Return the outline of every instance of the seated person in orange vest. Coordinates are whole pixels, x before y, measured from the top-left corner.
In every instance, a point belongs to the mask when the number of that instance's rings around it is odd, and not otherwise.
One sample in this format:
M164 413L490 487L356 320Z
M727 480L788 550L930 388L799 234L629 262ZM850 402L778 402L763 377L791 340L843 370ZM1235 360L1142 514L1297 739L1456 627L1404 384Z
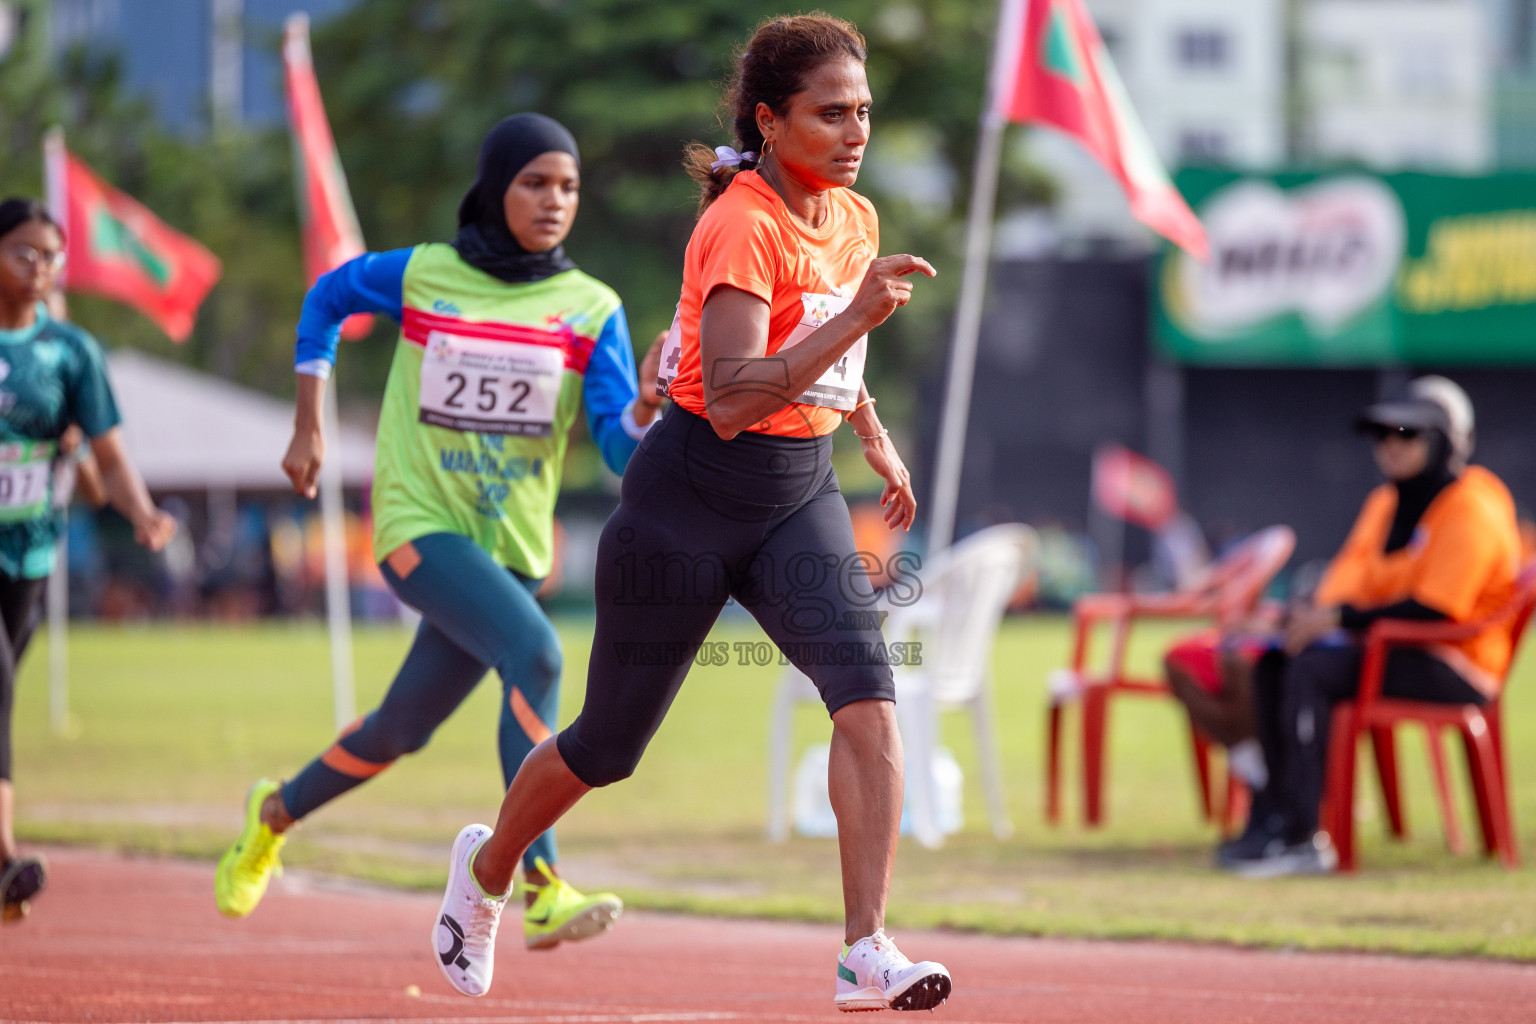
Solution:
M1467 622L1491 613L1511 597L1519 569L1520 544L1513 500L1504 483L1483 467L1467 465L1474 437L1471 402L1457 385L1439 376L1413 380L1404 399L1371 405L1358 419L1357 427L1372 439L1374 457L1387 482L1370 493L1342 549L1331 563L1311 603L1292 608L1282 646L1261 656L1254 670L1255 718L1268 769L1268 784L1256 792L1245 834L1218 848L1218 866L1252 877L1328 871L1337 860L1325 834L1317 832L1332 706L1356 694L1362 658L1359 634L1378 619ZM1450 703L1482 703L1495 696L1512 654L1512 639L1508 627L1498 624L1466 640L1423 648L1395 648L1388 657L1382 691L1385 696Z

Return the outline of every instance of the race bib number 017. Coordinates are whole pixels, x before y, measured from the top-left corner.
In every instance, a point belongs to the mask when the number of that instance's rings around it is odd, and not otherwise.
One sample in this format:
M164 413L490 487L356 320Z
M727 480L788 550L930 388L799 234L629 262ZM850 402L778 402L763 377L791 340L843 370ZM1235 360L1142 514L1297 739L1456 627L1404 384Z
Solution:
M419 407L420 422L461 431L539 437L551 435L563 381L565 365L564 349L555 346L464 338L437 331L429 335L422 365Z
M35 518L48 512L53 458L55 443L50 441L0 443L0 522L17 522Z
M860 337L814 384L797 399L797 403L830 408L846 412L854 409L857 403L867 351L867 335ZM798 344L833 317L845 310L852 300L848 297L817 293L802 293L803 312L801 320L779 351L788 349Z

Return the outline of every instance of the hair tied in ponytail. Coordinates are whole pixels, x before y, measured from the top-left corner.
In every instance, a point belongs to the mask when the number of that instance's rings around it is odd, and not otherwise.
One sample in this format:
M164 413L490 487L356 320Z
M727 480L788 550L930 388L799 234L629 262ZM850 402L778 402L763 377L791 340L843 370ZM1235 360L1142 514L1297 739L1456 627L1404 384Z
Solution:
M724 168L730 167L734 168L743 165L754 166L758 161L758 155L753 152L739 152L729 146L718 146L713 150L717 159L710 164L710 172L717 172Z

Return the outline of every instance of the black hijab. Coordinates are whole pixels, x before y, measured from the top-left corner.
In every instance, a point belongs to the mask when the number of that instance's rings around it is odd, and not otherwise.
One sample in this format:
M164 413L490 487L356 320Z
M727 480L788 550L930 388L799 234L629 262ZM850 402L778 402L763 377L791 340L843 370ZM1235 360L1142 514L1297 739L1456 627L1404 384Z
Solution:
M1451 467L1452 450L1447 435L1437 428L1430 428L1424 434L1429 451L1424 469L1412 478L1394 482L1398 497L1397 505L1384 549L1388 553L1405 548L1411 540L1420 520L1436 496L1458 477Z
M452 244L464 261L507 283L535 282L576 267L559 245L545 252L529 252L520 246L505 223L504 196L513 179L530 161L547 152L568 152L580 167L580 156L571 132L549 117L534 113L523 113L504 118L486 136L480 149L476 180L462 200L458 212L459 230Z
M1405 480L1392 482L1397 492L1397 504L1383 551L1389 553L1405 548L1411 540L1420 520L1436 496L1459 476L1452 464L1455 453L1449 440L1450 418L1445 408L1433 399L1411 396L1377 403L1364 410L1356 419L1356 430L1368 434L1382 427L1418 430L1427 442L1428 454L1424 468L1415 476Z

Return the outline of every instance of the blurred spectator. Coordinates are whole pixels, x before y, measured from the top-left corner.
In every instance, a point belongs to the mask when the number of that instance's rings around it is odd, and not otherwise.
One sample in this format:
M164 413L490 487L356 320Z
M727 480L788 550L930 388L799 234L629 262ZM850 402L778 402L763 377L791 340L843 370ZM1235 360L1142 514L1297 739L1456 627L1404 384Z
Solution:
M1039 607L1058 610L1069 609L1077 598L1097 589L1097 570L1095 558L1087 538L1069 530L1061 524L1046 522L1036 526L1040 546L1039 567L1036 577L1036 599Z
M1254 721L1265 755L1268 784L1256 791L1246 832L1217 851L1220 866L1251 876L1329 871L1335 858L1325 836L1317 832L1332 706L1356 693L1362 658L1358 634L1379 619L1467 622L1490 614L1511 596L1522 552L1513 501L1505 485L1486 468L1467 465L1473 444L1473 410L1459 386L1439 376L1413 380L1404 399L1371 405L1358 419L1357 427L1373 439L1373 455L1387 483L1372 490L1342 550L1333 558L1312 602L1292 606L1282 640L1260 658L1254 670ZM1388 656L1382 690L1386 696L1449 703L1482 703L1494 696L1513 651L1509 626L1500 623L1467 639L1429 649L1399 648Z

